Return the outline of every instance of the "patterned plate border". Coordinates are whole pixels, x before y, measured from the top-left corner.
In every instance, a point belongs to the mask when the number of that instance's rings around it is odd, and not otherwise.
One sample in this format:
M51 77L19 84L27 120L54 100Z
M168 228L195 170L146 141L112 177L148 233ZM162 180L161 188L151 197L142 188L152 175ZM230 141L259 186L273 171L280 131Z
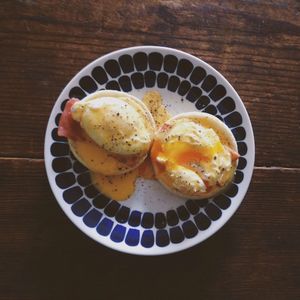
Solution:
M123 49L113 52L95 60L79 72L69 83L59 97L50 115L45 138L45 164L50 185L59 204L73 223L89 236L99 242L116 250L134 254L149 255L158 255L176 252L190 247L201 242L213 234L224 225L237 209L244 197L251 179L254 163L254 139L251 123L246 110L240 98L233 88L222 75L200 59L181 51L165 47L147 46L142 46ZM71 154L66 140L57 136L57 127L60 116L68 97L77 97L81 99L88 94L101 89L113 89L129 92L133 89L137 89L154 86L166 89L181 96L185 100L196 104L194 108L217 116L230 127L238 142L239 152L242 156L240 160L234 182L225 193L215 198L204 201L198 201L188 200L175 210L170 210L165 213L140 212L129 208L100 194L91 184L87 170Z

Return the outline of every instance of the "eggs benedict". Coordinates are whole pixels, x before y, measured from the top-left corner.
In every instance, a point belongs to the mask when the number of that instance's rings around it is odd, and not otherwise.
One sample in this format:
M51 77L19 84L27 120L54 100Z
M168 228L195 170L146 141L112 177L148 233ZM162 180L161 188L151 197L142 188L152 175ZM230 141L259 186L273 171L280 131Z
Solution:
M145 105L138 99L126 93L109 90L104 90L91 94L80 101L76 99L70 99L66 105L59 124L58 135L67 137L72 152L79 161L90 170L94 172L109 176L127 173L137 167L144 161L151 146L155 129L155 123L151 114Z
M207 113L192 112L190 113L182 113L170 119L161 126L156 135L151 151L151 158L156 177L164 186L172 192L182 197L196 199L208 198L217 194L227 187L233 178L236 168L239 156L237 152L237 144L229 128L217 118Z

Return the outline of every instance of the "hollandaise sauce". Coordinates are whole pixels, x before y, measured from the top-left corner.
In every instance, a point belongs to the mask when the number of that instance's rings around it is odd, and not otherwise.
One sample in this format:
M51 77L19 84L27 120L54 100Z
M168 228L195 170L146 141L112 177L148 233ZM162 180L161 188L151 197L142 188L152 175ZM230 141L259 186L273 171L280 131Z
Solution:
M145 93L145 94L142 100L147 107L151 113L155 121L157 128L161 127L167 120L171 118L171 116L164 105L163 104L161 95L156 91L152 91Z
M90 166L92 182L100 191L108 197L117 201L122 201L127 199L135 192L135 183L138 177L139 177L149 180L154 180L155 176L151 161L148 156L141 165L133 170L122 175L106 176L102 173L109 173L109 170L114 170L121 167L120 162L116 163L116 160L104 151L99 152L94 148L98 146L87 142L77 141L77 149L83 153L88 165ZM157 91L146 92L143 98L143 102L151 112L157 127L161 126L165 122L170 118L170 115L163 104L161 95Z
M111 198L115 200L120 201L128 199L132 195L135 190L135 182L139 174L138 169L135 169L131 171L121 175L109 176L105 176L99 173L91 172L91 178L93 183L102 193Z

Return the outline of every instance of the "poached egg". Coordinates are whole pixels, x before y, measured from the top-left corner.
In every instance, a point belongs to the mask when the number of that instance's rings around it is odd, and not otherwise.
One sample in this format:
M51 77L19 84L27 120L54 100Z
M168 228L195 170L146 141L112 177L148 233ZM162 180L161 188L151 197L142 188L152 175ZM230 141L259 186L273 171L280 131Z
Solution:
M73 122L80 125L81 131L77 138L72 135L68 139L71 150L76 158L91 171L109 176L127 173L137 167L144 161L151 146L155 130L155 123L151 114L145 105L138 99L126 93L108 90L103 90L92 94L80 101L74 102L69 112Z
M172 118L163 124L158 131L151 150L151 158L157 179L168 189L172 192L182 197L195 199L208 198L222 191L232 180L237 164L238 155L236 142L229 128L217 118L209 114L197 112L180 114Z

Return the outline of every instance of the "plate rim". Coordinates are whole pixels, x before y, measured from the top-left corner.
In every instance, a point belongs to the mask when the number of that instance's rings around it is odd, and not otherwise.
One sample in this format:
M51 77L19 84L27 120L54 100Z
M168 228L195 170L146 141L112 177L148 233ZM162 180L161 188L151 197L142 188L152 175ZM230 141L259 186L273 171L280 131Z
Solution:
M85 66L71 78L65 86L55 101L48 119L44 141L44 160L47 178L53 194L57 202L68 218L78 229L101 245L120 252L134 255L147 256L152 256L165 255L179 252L199 245L220 230L230 219L241 205L250 186L254 170L255 154L255 142L253 129L250 117L242 100L232 85L220 72L200 58L181 50L175 49L170 47L145 45L146 46L138 46L122 48L108 53L95 59ZM104 61L111 56L124 54L129 51L141 50L142 51L149 50L160 52L160 50L172 52L199 62L199 64L216 74L220 78L231 88L231 91L241 107L243 117L249 125L247 128L247 134L249 134L249 146L254 150L249 153L249 160L247 163L249 170L248 181L247 185L239 194L241 199L237 205L229 210L231 212L224 216L217 221L212 222L212 226L204 231L200 232L201 236L200 240L196 239L199 233L192 239L185 239L186 243L182 243L175 244L171 243L166 247L158 247L159 251L153 251L153 248L144 248L139 245L133 247L113 242L112 243L106 242L107 237L103 237L98 234L97 237L102 237L97 239L91 232L96 228L90 228L83 223L81 218L79 218L72 213L71 209L67 209L55 192L58 188L50 172L51 168L51 163L49 155L51 147L47 147L48 143L48 139L51 135L53 118L57 113L56 108L62 104L57 102L75 82L77 78L85 75L92 66L96 66L99 61Z

